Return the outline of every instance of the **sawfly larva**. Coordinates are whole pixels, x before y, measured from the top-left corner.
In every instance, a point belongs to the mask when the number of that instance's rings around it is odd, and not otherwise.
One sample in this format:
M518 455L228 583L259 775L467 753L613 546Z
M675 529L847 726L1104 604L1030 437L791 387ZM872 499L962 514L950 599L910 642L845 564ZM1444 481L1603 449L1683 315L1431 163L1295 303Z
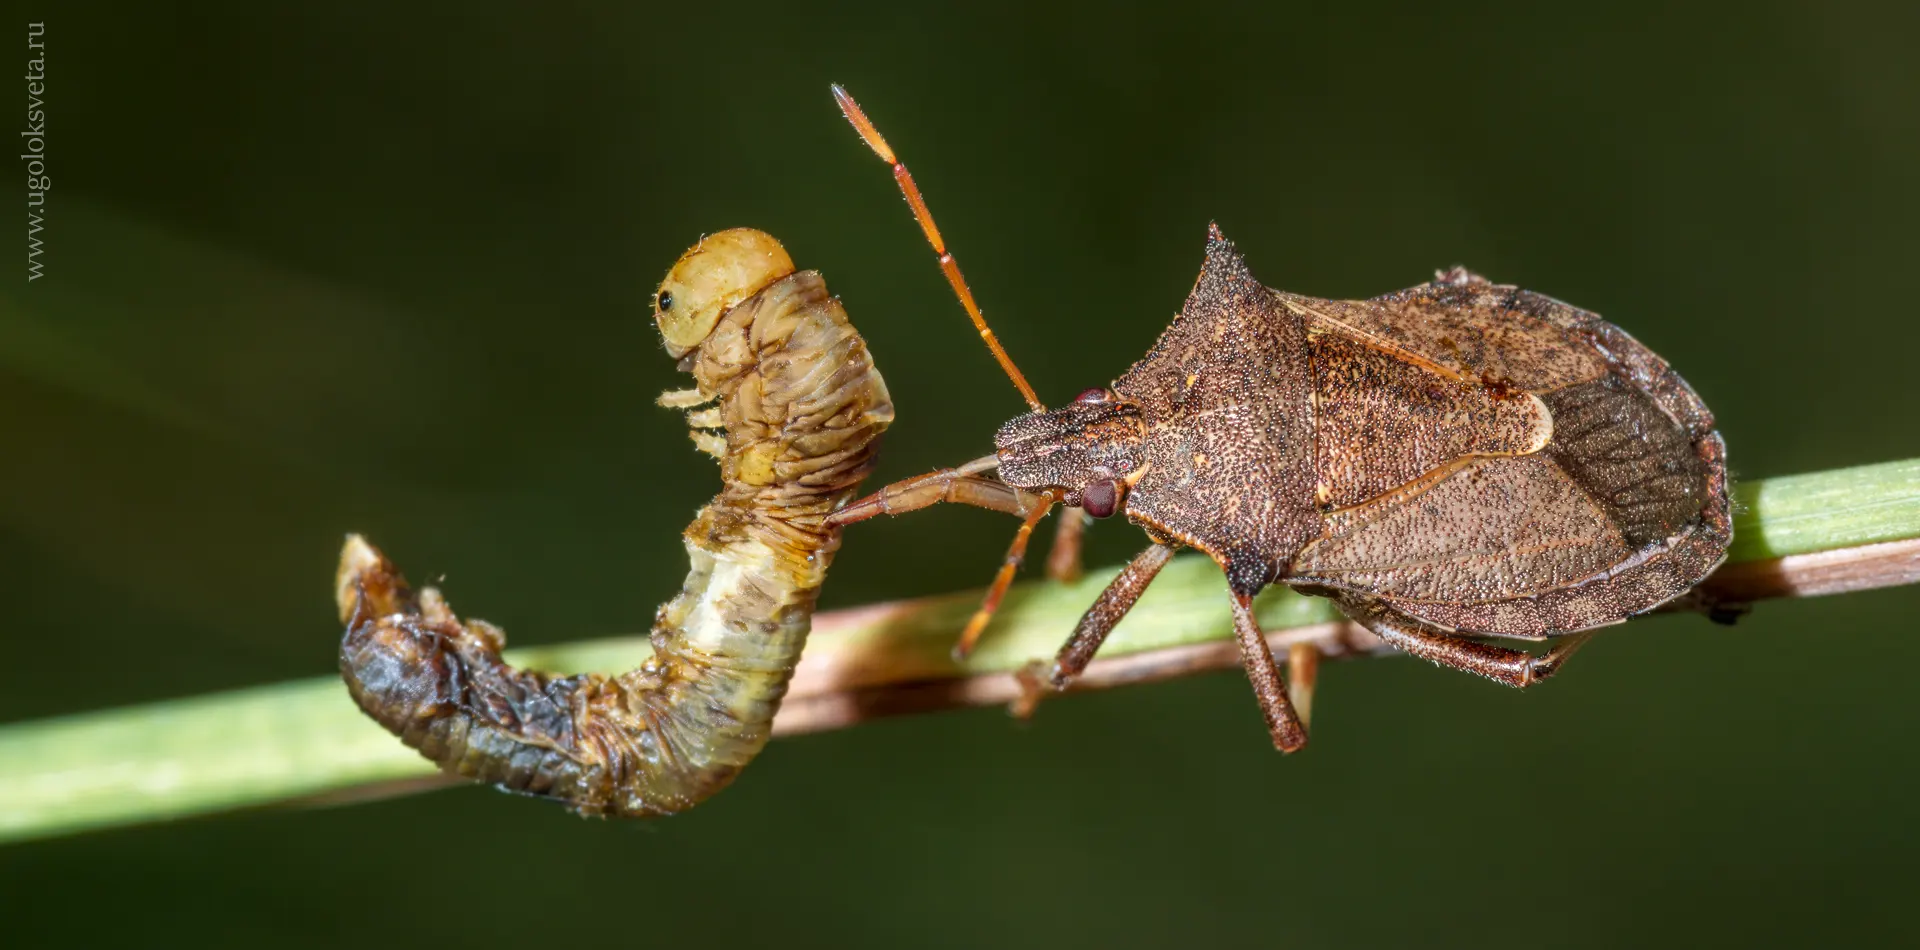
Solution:
M707 237L680 258L655 293L655 318L669 351L696 386L662 394L660 405L687 410L694 443L720 460L725 487L683 533L691 565L681 592L659 609L651 632L652 656L638 669L619 675L559 676L514 669L501 659L504 633L481 620L459 621L436 588L411 589L388 560L357 535L347 538L336 581L336 599L346 631L339 654L342 674L361 709L446 771L510 791L560 800L584 816L651 816L685 811L719 791L761 750L807 637L819 589L840 538L824 519L851 497L874 463L877 438L893 418L889 395L864 343L817 271L798 272L778 240L754 229L734 229Z

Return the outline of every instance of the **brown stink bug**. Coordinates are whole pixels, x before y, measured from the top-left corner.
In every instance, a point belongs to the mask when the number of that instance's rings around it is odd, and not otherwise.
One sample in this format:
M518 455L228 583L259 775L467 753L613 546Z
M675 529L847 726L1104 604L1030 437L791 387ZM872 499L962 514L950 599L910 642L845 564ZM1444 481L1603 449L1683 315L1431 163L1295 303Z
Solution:
M993 456L890 486L832 516L837 525L953 500L1018 514L1025 518L1004 566L961 643L970 643L998 603L1035 523L1057 502L1099 518L1122 512L1153 541L1098 597L1055 660L1048 678L1055 689L1073 680L1179 546L1202 549L1225 570L1241 652L1278 749L1303 747L1307 735L1250 609L1253 595L1275 582L1332 599L1345 614L1403 652L1521 688L1552 675L1595 629L1655 608L1690 590L1721 562L1732 538L1722 442L1707 407L1661 358L1592 313L1455 268L1422 285L1363 301L1322 300L1262 286L1216 227L1210 231L1203 268L1181 311L1146 356L1108 387L1088 390L1062 409L1045 410L988 331L910 176L853 101L835 87L843 111L894 174L976 326L1034 410L1000 427ZM1556 641L1540 655L1484 642L1493 637Z

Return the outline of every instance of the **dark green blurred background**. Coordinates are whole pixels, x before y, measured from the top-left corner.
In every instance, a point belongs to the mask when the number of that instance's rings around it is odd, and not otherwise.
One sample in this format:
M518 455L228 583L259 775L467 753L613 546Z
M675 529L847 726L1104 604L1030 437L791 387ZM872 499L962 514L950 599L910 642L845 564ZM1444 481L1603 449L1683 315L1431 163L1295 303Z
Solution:
M0 283L0 622L8 655L0 722L328 673L337 638L328 587L341 534L362 529L420 578L444 574L452 602L532 644L642 629L686 569L677 534L716 480L654 393L681 384L644 313L658 276L702 232L749 224L776 233L843 298L885 371L900 412L883 464L889 478L977 456L1020 403L975 340L887 177L834 111L827 83L847 83L914 169L1007 347L1051 402L1118 375L1176 310L1197 270L1207 221L1217 219L1268 284L1326 297L1384 293L1456 262L1603 312L1677 365L1720 415L1737 477L1766 476L1920 455L1913 278L1920 255L1920 17L1806 4L1732 4L1717 12L1565 4L1486 9L1430 4L1058 11L881 3L843 12L751 0L646 10L613 4L162 8L148 4L58 5L14 19L46 21L51 193L43 280ZM0 900L10 941L145 945L163 937L276 946L523 944L721 945L815 937L872 946L1787 944L1911 939L1915 848L1915 588L1767 606L1731 631L1685 616L1644 621L1604 638L1550 688L1524 694L1404 660L1340 664L1325 671L1312 750L1285 760L1271 751L1240 673L1060 701L1025 729L994 709L910 719L776 743L735 788L689 815L649 824L598 824L479 788L327 810L266 811L0 848ZM957 507L860 528L835 568L827 607L976 586L989 577L1012 523ZM1095 564L1125 558L1139 532L1107 525L1091 541Z

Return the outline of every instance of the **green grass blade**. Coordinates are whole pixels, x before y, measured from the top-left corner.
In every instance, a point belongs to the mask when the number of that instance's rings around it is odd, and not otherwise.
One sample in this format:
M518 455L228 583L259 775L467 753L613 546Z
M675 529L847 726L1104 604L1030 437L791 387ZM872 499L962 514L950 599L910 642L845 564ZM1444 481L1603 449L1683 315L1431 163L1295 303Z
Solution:
M357 712L336 676L325 677L0 727L0 842L274 803L433 773L433 767ZM1736 540L1729 560L1734 563L1920 538L1920 459L1749 482L1737 487ZM1049 656L1108 576L1108 569L1070 587L1030 582L1017 586L980 653L964 665L945 659L953 635L977 602L977 592L963 592L900 605L895 611L816 637L854 655L885 651L898 677L953 676L1013 670L1031 658ZM1218 572L1206 558L1176 558L1101 653L1115 656L1224 638L1231 633ZM643 639L627 637L511 652L515 663L560 671L624 669L646 654ZM1260 599L1261 619L1271 630L1322 622L1335 616L1326 602L1274 589Z

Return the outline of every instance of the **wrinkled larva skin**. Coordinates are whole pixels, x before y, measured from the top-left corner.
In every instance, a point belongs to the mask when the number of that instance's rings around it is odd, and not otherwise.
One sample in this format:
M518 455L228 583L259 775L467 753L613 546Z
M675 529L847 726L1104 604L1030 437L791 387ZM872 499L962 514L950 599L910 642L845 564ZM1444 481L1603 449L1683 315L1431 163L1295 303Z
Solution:
M683 811L724 788L762 748L806 639L820 586L840 537L823 519L852 496L873 466L877 439L893 418L889 394L862 341L816 271L797 272L779 243L763 232L737 228L708 237L681 258L655 295L656 318L669 351L694 378L694 388L662 395L661 404L688 409L695 444L720 458L724 488L683 533L691 565L681 592L659 609L651 635L653 655L642 667L621 675L556 676L511 668L500 657L504 633L481 621L459 621L435 589L411 590L391 563L358 536L348 538L337 580L337 601L347 629L341 648L341 672L362 710L445 770L515 792L558 799L585 816L651 816Z

